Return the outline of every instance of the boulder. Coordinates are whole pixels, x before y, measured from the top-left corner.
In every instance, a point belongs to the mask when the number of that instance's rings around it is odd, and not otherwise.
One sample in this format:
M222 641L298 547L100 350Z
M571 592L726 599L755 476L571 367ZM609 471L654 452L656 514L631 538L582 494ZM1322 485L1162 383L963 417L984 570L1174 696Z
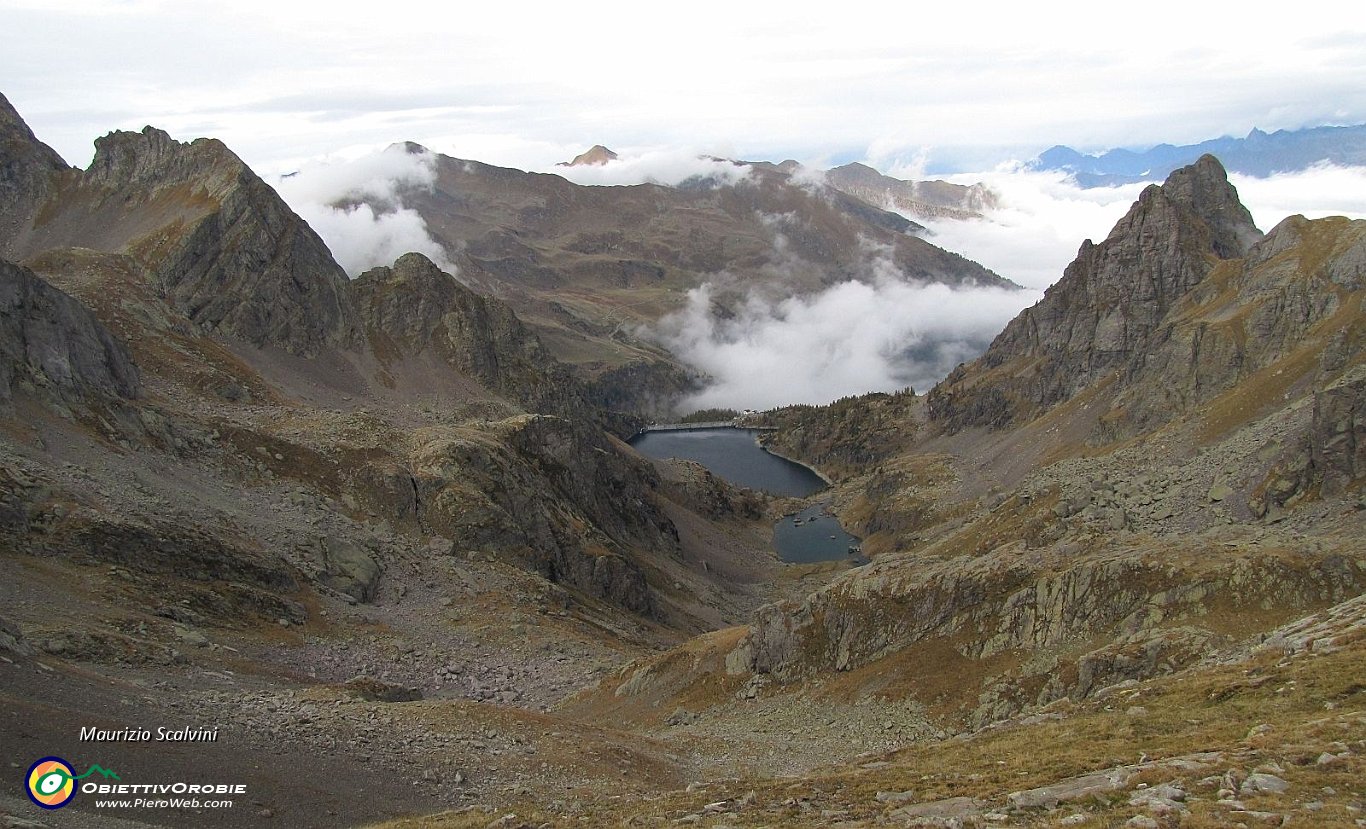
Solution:
M371 601L375 594L382 571L380 567L366 550L354 542L336 537L328 537L323 541L326 570L321 579L322 583L363 603Z

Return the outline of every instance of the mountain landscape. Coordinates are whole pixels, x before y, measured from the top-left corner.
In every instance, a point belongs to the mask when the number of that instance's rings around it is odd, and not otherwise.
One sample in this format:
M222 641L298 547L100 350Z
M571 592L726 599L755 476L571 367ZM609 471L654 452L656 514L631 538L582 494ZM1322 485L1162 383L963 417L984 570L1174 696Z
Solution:
M348 275L316 231L222 141L181 142L156 127L106 134L86 170L68 166L0 96L0 711L13 778L37 758L58 755L114 769L127 782L179 779L245 784L247 794L230 809L99 809L84 792L62 813L41 813L13 787L0 790L6 825L513 827L604 826L1359 826L1366 817L1366 561L1360 539L1366 507L1366 220L1291 217L1258 229L1216 155L1200 154L1145 189L1105 239L1085 241L1059 281L938 385L742 415L769 451L819 469L831 486L805 500L738 488L696 462L643 457L625 439L706 379L646 332L706 283L718 317L736 316L754 296L795 297L893 272L916 284L1013 289L1003 277L930 241L899 211L966 220L994 206L989 189L897 180L857 164L813 176L790 164L734 164L733 177L602 187L437 154L410 142L389 149L431 163L433 184L398 188L399 202L419 214L446 261L415 253ZM770 548L774 522L820 504L860 539L860 559L784 564ZM214 728L213 743L81 739L82 728ZM620 161L599 145L572 163L605 167Z
M1303 170L1315 164L1326 163L1342 166L1360 166L1366 163L1366 125L1316 127L1297 130L1280 130L1270 133L1255 128L1244 138L1224 137L1187 145L1160 144L1141 151L1121 148L1112 149L1096 154L1085 154L1059 144L1040 154L1032 165L1035 169L1068 171L1082 187L1106 187L1141 181L1160 181L1177 168L1192 163L1205 153L1217 156L1229 172L1265 177L1273 174Z
M396 199L419 215L465 283L506 302L537 335L554 357L581 370L596 401L626 415L666 417L670 400L700 384L695 374L641 330L684 306L688 292L708 282L717 288L709 296L722 315L732 314L753 295L807 295L849 280L872 282L888 267L907 280L955 285L1011 286L1007 280L918 236L916 223L831 186L803 182L776 168L721 162L737 179L692 178L675 187L651 183L628 186L583 186L554 175L530 173L435 154L413 144L389 148L429 159L435 173L431 185L399 188ZM610 150L596 148L574 160L573 165L610 165ZM365 202L381 213L387 205L374 198Z

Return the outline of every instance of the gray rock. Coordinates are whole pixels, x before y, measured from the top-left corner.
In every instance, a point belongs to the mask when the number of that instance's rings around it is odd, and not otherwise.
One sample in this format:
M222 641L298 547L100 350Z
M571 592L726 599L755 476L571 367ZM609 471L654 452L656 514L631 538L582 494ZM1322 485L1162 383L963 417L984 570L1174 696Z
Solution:
M1101 244L1086 240L1062 277L1036 305L1016 316L976 363L956 369L927 395L931 418L955 430L974 425L1000 427L1026 419L1074 395L1094 381L1118 369L1141 370L1139 359L1171 308L1210 273L1215 258L1241 258L1261 235L1216 158L1206 155L1192 165L1173 172L1162 186L1149 186ZM989 371L1013 362L1030 365L1030 371L998 372L989 383L966 382L970 372ZM1163 400L1163 409L1148 410L1166 420L1176 412Z
M0 93L0 255L4 255L4 242L13 237L20 225L26 224L34 211L46 198L52 189L54 176L71 169L56 152L38 140L6 98Z
M23 656L31 656L34 652L33 648L29 645L24 636L21 627L0 616L0 651L6 651Z
M1054 808L1063 803L1077 802L1102 796L1125 787L1132 776L1132 772L1122 768L1081 776L1046 786L1012 793L1006 797L1011 806L1019 809Z
M700 715L680 707L674 710L666 719L666 723L671 726L675 726L688 725L696 722L700 719Z
M374 597L381 574L381 569L368 552L359 545L346 539L328 536L323 542L326 571L321 579L324 584L361 602L368 602Z
M66 400L82 400L89 397L132 398L140 394L140 375L125 346L80 302L50 284L26 268L0 260L0 402L10 400L17 383Z
M970 797L956 797L901 807L891 812L890 817L904 822L908 825L916 826L937 825L961 825L964 820L976 817L985 806L982 802Z
M175 625L174 629L177 636L181 641L190 646L199 648L206 647L210 644L210 640L200 631L181 625Z
M1238 791L1244 797L1263 793L1280 794L1289 790L1290 784L1283 779L1272 774L1257 772L1248 775Z

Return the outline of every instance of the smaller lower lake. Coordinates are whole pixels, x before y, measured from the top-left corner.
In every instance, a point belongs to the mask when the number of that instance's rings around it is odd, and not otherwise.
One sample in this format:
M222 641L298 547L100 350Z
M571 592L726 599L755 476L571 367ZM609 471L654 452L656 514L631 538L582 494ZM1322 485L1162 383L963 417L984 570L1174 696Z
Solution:
M782 561L793 563L808 563L844 559L856 564L867 564L867 559L860 553L860 539L846 532L824 504L817 504L782 519L774 525L773 545Z

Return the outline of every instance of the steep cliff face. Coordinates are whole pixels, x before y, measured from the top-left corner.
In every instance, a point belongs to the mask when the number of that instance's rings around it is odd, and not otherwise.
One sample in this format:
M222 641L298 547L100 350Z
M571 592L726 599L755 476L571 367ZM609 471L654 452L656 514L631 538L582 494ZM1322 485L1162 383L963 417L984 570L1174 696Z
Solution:
M1281 396L1298 394L1305 386L1320 387L1336 378L1361 352L1363 270L1366 265L1366 223L1333 218L1310 222L1297 215L1284 220L1240 259L1224 261L1208 277L1183 296L1148 336L1143 346L1119 371L1115 398L1096 436L1102 440L1128 437L1232 392L1220 409L1241 406L1249 415L1277 404L1270 387L1279 386ZM1246 383L1245 393L1235 391Z
M130 255L151 270L169 302L201 327L261 346L272 346L309 356L326 346L345 344L354 335L354 317L345 294L346 278L318 236L278 196L218 140L201 139L189 144L175 141L163 131L149 127L138 133L115 132L97 140L95 156L88 170L44 177L35 172L28 192L40 194L16 221L12 235L0 241L0 249L11 259L22 259L55 249L77 247ZM7 168L23 160L6 146L2 162Z
M47 489L19 487L12 510L18 550L37 550L38 525L53 524L68 533L132 531L148 547L176 524L195 525L228 550L252 549L261 536L273 539L256 553L302 578L273 586L285 594L314 588L374 603L392 570L395 548L485 553L478 561L513 563L620 611L688 620L686 603L675 596L660 611L654 588L679 552L678 531L664 512L655 469L603 432L603 417L589 402L583 386L500 299L477 295L416 253L348 281L315 235L221 143L205 138L186 145L153 128L100 138L90 169L29 176L34 207L16 234L0 240L73 295L18 266L0 265L0 403L19 391L42 391L61 421L72 402L138 397L115 417L72 426L118 446L129 458L90 449L104 496L79 495L70 481L56 488L60 518L42 518ZM130 467L155 464L164 453L192 485L171 490L152 507L127 483ZM286 480L309 503L327 504L311 525L297 521L297 503L269 491ZM24 128L24 148L5 157L40 173L52 166ZM31 433L47 428L41 404ZM132 347L140 369L111 329ZM200 503L202 490L220 493Z
M931 416L950 430L979 425L998 427L1021 423L1146 354L1150 338L1180 298L1210 275L1220 260L1242 257L1261 236L1216 159L1206 155L1197 164L1174 172L1162 186L1150 186L1100 245L1085 241L1075 259L1041 301L1015 318L976 362L959 368L929 394Z
M0 403L11 400L17 386L73 401L89 397L134 398L140 393L140 376L126 349L83 304L50 285L28 269L0 260Z

